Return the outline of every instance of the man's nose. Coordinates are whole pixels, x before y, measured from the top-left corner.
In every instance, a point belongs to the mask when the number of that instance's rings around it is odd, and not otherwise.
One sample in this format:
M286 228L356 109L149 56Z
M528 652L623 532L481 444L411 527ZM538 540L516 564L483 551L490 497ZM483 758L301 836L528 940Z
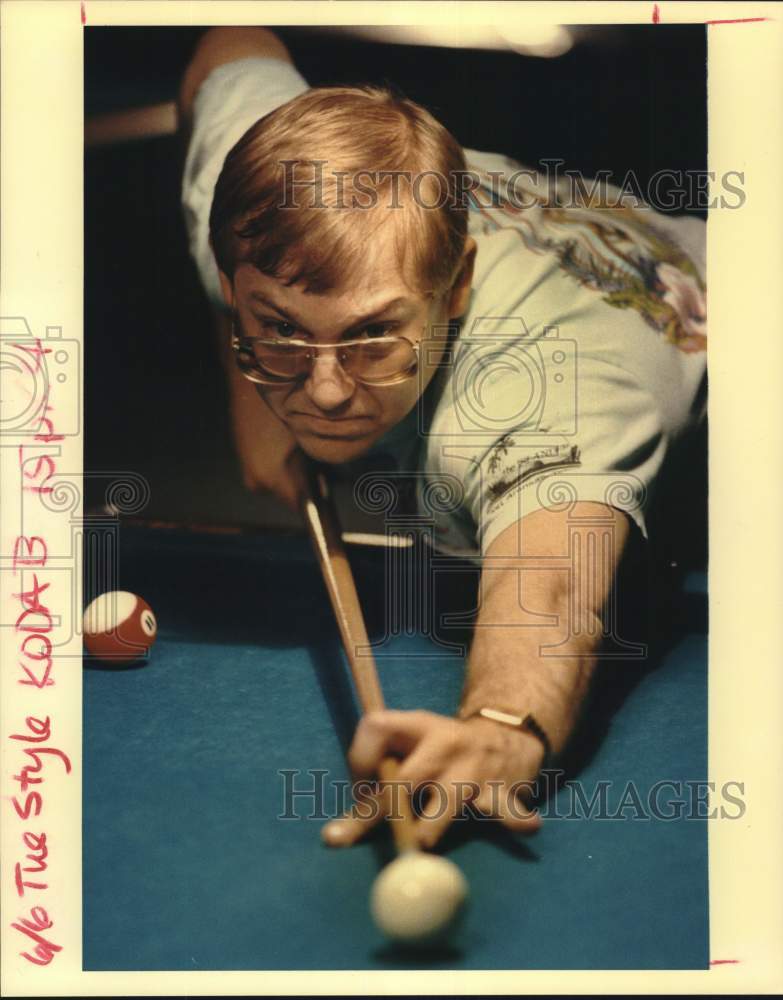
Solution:
M356 384L346 373L339 363L335 353L329 352L321 352L313 361L310 375L304 385L304 389L314 404L321 410L330 411L338 408L350 399L355 390Z

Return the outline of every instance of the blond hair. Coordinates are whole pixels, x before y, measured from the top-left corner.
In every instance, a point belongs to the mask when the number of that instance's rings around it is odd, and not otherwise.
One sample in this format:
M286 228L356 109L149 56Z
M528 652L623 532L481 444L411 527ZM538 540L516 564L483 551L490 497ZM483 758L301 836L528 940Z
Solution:
M454 137L426 109L386 88L365 86L313 88L255 122L228 154L216 186L210 216L210 239L218 267L231 278L238 263L248 261L261 271L289 284L302 282L307 291L322 292L341 287L349 275L361 273L370 261L373 236L392 227L402 274L410 287L427 295L443 293L455 279L467 233L467 209L460 195L460 177L466 174L464 154Z

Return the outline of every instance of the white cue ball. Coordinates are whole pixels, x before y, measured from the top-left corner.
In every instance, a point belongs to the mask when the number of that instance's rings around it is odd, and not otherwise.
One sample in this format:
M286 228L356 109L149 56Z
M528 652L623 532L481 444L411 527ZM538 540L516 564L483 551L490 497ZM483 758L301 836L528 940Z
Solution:
M370 902L372 915L378 927L389 937L399 942L409 944L425 944L437 941L445 936L460 914L468 894L468 884L459 868L446 858L416 850L404 852L382 870L373 884Z

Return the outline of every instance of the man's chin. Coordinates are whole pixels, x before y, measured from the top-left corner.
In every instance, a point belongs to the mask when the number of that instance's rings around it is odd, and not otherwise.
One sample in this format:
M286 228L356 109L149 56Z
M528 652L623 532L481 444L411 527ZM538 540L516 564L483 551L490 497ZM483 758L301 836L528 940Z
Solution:
M368 451L376 438L376 435L357 438L330 438L312 435L299 435L298 440L299 447L311 458L317 462L336 465L350 462L359 458Z

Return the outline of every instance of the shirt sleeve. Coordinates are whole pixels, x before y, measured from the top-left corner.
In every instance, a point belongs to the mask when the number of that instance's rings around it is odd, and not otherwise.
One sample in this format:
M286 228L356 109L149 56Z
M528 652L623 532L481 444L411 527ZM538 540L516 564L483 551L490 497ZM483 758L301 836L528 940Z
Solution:
M227 154L251 126L262 117L306 91L308 84L294 66L280 59L264 57L249 57L219 66L210 73L198 90L193 104L193 124L185 164L182 189L182 203L190 252L195 262L203 285L211 301L218 306L224 305L220 289L217 268L209 244L209 217L215 186Z
M541 435L541 426L521 425L502 436L476 463L471 497L482 553L486 553L491 544L506 527L539 508L563 509L575 502L596 502L624 511L647 537L645 510L650 502L652 488L669 446L669 434L654 396L631 372L600 359L582 359L573 395L564 392L546 417L551 431ZM519 391L510 379L494 388L496 405L503 406L504 397Z

